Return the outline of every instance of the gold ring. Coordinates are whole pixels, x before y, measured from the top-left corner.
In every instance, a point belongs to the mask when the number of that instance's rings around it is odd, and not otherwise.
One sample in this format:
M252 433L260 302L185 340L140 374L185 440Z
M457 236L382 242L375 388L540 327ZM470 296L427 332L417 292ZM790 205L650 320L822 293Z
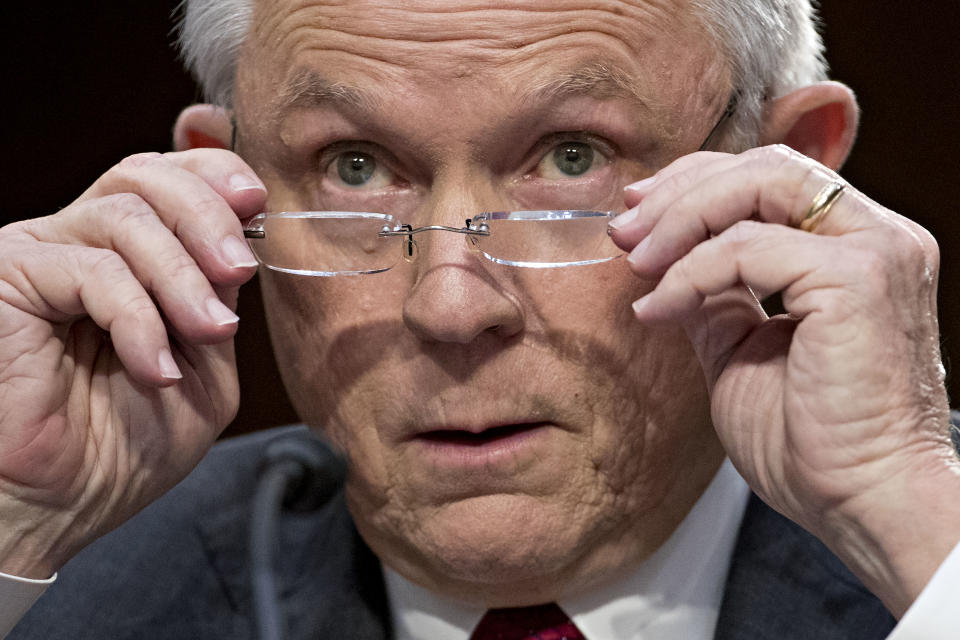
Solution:
M840 180L834 180L824 186L816 196L807 212L800 221L799 228L804 231L814 233L816 229L822 222L832 207L843 193L846 187L846 183Z

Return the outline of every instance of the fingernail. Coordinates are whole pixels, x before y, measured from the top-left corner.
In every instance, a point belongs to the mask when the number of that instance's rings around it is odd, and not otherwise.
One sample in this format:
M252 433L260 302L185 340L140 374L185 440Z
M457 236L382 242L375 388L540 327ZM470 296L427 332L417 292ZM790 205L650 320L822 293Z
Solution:
M636 265L642 261L645 253L650 243L651 236L647 235L643 240L638 243L630 253L628 257L628 260L631 264Z
M239 318L236 314L227 307L217 298L213 297L208 299L206 303L207 313L214 321L218 326L222 326L238 322Z
M238 173L231 176L229 180L229 184L231 189L236 192L251 190L260 190L265 192L266 190L265 186L257 179L243 173Z
M650 177L640 181L627 185L624 189L624 191L641 192L647 189L656 181L657 177L656 175Z
M222 253L227 265L233 268L248 267L257 266L257 261L254 255L244 241L232 235L227 235L222 242Z
M612 219L609 224L612 229L619 230L631 223L637 218L639 207L634 207Z
M158 354L158 363L162 377L173 380L176 379L182 379L182 374L177 365L169 349L163 347Z
M632 307L635 314L640 314L645 309L649 302L650 294L647 295L638 299L632 303Z

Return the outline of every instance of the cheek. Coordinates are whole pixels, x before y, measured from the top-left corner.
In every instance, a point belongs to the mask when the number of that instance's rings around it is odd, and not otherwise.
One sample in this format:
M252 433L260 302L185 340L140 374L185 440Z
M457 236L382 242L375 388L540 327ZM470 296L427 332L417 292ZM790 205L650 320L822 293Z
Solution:
M630 303L651 290L655 283L637 280L622 259L601 269L595 269L579 283L544 280L537 290L537 304L528 303L539 311L536 321L541 324L551 350L560 355L569 374L560 384L575 395L592 421L590 449L598 479L609 490L652 505L670 486L683 461L697 456L698 442L709 439L709 401L703 374L682 327L645 327L635 320ZM645 508L641 505L634 505L631 510Z
M301 278L268 272L261 274L261 284L274 352L290 399L301 421L321 431L350 457L351 484L364 486L363 494L383 497L393 475L376 426L385 420L383 408L402 385L385 384L386 379L397 379L398 372L388 373L405 359L396 352L403 331L399 313L400 303L392 299L391 288L377 275L354 278Z
M400 329L399 303L391 299L391 288L377 275L359 277L325 278L298 277L263 271L261 281L270 333L277 361L289 395L301 419L312 426L331 428L341 411L373 405L362 401L364 397L387 392L366 381L368 372L382 368L386 359L392 357ZM339 441L344 434L330 433ZM358 394L362 397L356 400L351 399Z
M683 332L677 328L653 331L636 322L629 304L652 286L636 279L621 260L580 270L504 270L496 274L516 296L526 315L523 332L459 377L445 374L439 360L462 353L456 345L422 345L403 325L401 311L405 286L399 279L363 278L322 279L263 274L262 285L274 346L287 389L302 420L323 430L352 457L351 496L361 512L386 520L381 529L408 532L402 536L449 540L465 535L461 520L437 516L428 518L446 498L429 472L390 447L389 425L400 423L421 404L438 413L443 401L463 402L463 389L492 400L507 398L512 387L530 388L570 421L576 433L561 446L568 469L559 480L546 468L529 473L530 487L542 495L553 495L543 514L545 523L558 513L582 522L569 533L578 541L596 527L614 526L658 506L695 453L688 443L702 439L707 404L702 377ZM417 532L430 521L429 533Z

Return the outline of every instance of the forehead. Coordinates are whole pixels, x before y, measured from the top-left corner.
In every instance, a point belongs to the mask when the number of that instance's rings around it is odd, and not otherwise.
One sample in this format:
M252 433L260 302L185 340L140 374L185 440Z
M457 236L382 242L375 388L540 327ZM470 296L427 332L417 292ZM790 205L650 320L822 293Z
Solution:
M602 69L606 87L631 85L655 107L662 94L683 85L687 95L702 95L702 84L708 68L717 67L719 56L687 0L550 0L489 0L485 1L429 0L359 0L335 3L313 0L258 0L251 32L245 45L239 68L239 89L253 88L255 93L278 102L308 75L321 75L333 86L376 86L382 95L398 95L409 89L463 98L462 91L476 91L478 87L527 90L557 82L560 75L573 83Z

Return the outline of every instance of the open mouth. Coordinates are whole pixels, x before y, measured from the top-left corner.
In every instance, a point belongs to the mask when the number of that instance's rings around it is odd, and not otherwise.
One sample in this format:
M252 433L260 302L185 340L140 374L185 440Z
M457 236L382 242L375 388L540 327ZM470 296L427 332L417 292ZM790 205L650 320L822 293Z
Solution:
M451 445L473 447L479 447L520 437L547 424L543 422L503 425L489 428L477 433L461 430L437 430L419 434L418 438L432 443Z

